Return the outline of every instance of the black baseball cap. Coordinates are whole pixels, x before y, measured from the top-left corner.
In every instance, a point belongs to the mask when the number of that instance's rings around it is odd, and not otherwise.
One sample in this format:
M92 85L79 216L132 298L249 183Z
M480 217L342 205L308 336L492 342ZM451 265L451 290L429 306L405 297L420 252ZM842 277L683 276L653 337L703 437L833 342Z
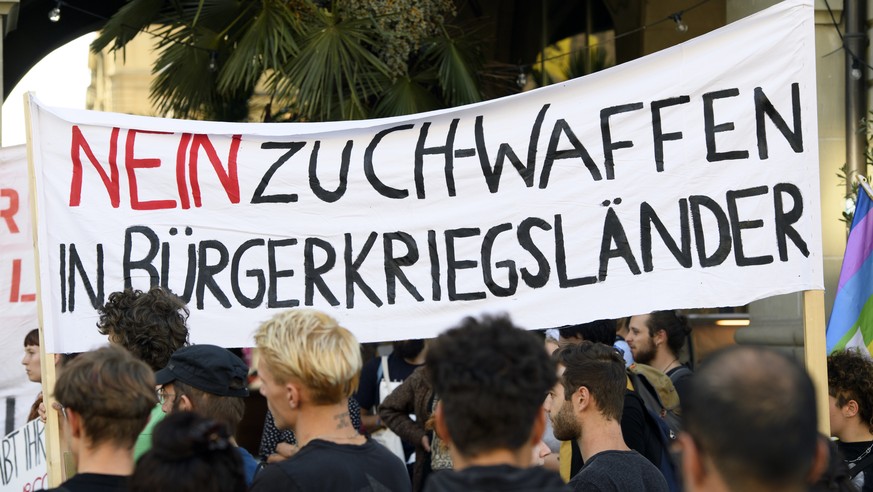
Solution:
M178 381L208 393L220 396L237 397L245 397L249 395L247 384L248 367L241 359L226 349L214 345L202 344L183 347L173 353L166 367L156 372L156 384L162 385Z

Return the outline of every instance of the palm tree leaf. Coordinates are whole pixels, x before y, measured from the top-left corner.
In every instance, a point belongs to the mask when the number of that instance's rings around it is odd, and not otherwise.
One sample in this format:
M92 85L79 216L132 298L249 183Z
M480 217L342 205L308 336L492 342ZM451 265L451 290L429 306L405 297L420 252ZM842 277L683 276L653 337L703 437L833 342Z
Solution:
M477 48L471 45L461 38L451 38L447 34L433 39L426 50L425 57L437 67L439 80L444 99L451 106L457 106L482 101L482 96L476 74L481 65Z
M121 49L140 32L146 29L164 6L164 0L131 0L120 8L106 23L98 36L91 44L91 50L96 53L102 50L111 44L113 50Z
M426 86L409 77L401 77L385 90L384 94L374 110L374 116L381 117L387 117L419 113L441 108L442 104L430 89Z
M254 86L265 70L274 70L279 68L299 50L296 37L302 31L299 22L283 1L270 0L262 2L262 8L245 29L223 66L218 82L220 91L228 91L239 86Z
M377 34L370 19L348 19L338 20L332 13L319 10L313 21L308 24L308 33L302 42L298 55L290 60L273 80L277 95L288 101L296 101L295 108L309 120L328 120L338 117L361 117L366 115L365 101L379 93L388 81L388 72L383 62L367 48L377 45Z

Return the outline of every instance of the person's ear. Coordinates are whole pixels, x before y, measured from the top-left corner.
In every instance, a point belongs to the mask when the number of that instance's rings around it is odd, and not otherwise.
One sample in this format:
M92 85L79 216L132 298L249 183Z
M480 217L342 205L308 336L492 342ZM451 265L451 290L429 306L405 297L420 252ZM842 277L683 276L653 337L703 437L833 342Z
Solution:
M817 440L816 452L807 477L807 484L815 484L825 472L827 470L831 456L827 438L820 436Z
M661 344L665 344L667 340L667 334L666 330L659 330L654 332L652 337L654 342L656 346L660 346Z
M176 410L183 411L194 411L194 406L191 400L188 395L182 394L179 398L176 404Z
M592 403L592 396L588 388L584 386L580 386L576 391L571 399L576 414L580 413L590 407Z
M82 438L82 420L80 415L76 411L66 407L63 411L64 416L65 424L70 431L72 437L77 438Z
M285 385L287 400L288 398L289 407L292 409L297 409L301 406L302 400L303 389L300 385L294 382L289 382Z
M844 417L849 418L853 417L859 413L859 407L857 401L851 399L843 406L842 411Z
M530 441L533 445L537 445L542 439L545 432L546 424L546 415L545 408L541 406L538 411L533 423L531 431Z
M681 447L682 453L681 465L683 482L687 490L702 490L702 485L705 481L707 473L707 468L704 462L703 454L689 434L682 431L677 439Z

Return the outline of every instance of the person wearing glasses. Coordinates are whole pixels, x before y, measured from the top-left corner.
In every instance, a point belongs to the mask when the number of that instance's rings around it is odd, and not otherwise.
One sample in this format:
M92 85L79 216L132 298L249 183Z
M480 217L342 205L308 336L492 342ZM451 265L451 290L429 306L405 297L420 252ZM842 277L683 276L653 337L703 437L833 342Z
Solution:
M184 411L191 411L225 425L232 444L242 460L247 485L251 484L258 466L258 461L246 450L238 446L233 437L244 415L245 407L244 398L248 396L247 380L248 368L242 360L227 349L213 345L202 344L184 347L173 353L167 365L156 373L156 384L160 385L158 396L165 414L169 414Z
M54 394L66 438L77 461L77 474L52 491L77 492L111 492L128 490L127 478L134 470L133 448L137 437L145 426L156 403L154 374L150 368L120 347L108 346L81 355L67 365L58 377Z

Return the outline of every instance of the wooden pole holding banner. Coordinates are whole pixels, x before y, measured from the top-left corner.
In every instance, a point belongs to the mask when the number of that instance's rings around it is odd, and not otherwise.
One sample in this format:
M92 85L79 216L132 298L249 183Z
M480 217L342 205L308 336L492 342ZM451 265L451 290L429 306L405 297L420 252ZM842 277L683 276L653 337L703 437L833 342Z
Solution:
M829 401L826 359L827 350L826 341L826 325L824 313L824 290L809 290L803 292L804 357L805 366L814 384L816 395L816 403L819 423L818 427L820 432L830 437L829 412Z
M44 336L42 303L38 247L37 209L36 202L35 175L33 154L34 150L30 110L32 97L32 93L28 92L24 94L25 127L26 133L31 215L35 263L36 293L40 346L40 357L43 400L46 410L45 439L48 479L48 486L53 487L59 486L63 480L63 465L60 438L60 431L59 412L53 410L56 371L54 354L49 354L45 352L46 345Z

